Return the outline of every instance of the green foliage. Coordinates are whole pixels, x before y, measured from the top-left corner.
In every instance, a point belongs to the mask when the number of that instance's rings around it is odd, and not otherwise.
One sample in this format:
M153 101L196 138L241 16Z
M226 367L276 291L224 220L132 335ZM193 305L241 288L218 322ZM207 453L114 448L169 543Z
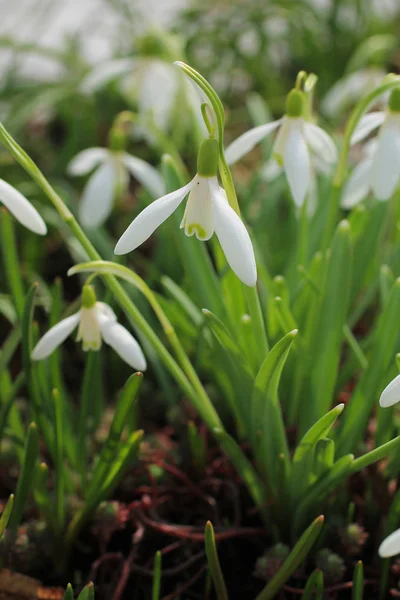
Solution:
M0 99L8 109L5 124L0 124L0 176L24 193L45 219L50 232L44 240L22 229L7 210L1 212L0 456L5 500L0 522L1 559L13 568L9 544L19 547L22 531L33 518L45 526L43 547L60 577L69 572L73 551L85 545L84 528L92 525L101 502L123 498L145 513L154 495L142 495L140 503L123 485L134 478L133 489L146 489L142 478L149 476L155 498L158 482L168 490L168 473L154 449L161 423L174 439L169 461L186 472L181 477L213 511L216 503L206 495L228 476L240 490L235 520L253 520L266 531L266 549L282 544L290 553L279 567L267 572L268 581L256 600L284 596L287 582L301 583L303 600L324 599L328 585L353 571L352 600L368 598L364 579L382 536L399 526L400 497L389 484L398 474L400 437L399 410L378 408L379 394L399 372L400 258L400 197L397 189L389 201L379 203L370 189L363 202L348 210L340 207L343 189L361 154L351 148L351 137L362 116L389 92L398 93L400 77L383 75L396 63L399 14L387 17L370 2L333 1L325 10L305 0L254 1L235 6L225 3L181 11L172 30L115 36L134 41L117 51L116 58L131 61L129 69L89 89L98 68L89 66L72 43L55 52L2 39L1 46L13 48L15 55L48 53L65 74L59 81L28 83L11 71L4 79ZM76 217L83 189L92 176L91 171L71 180L67 165L83 149L107 146L116 162L122 150L159 168L167 194L188 183L196 172L196 159L207 130L213 137L213 169L203 168L209 157L202 155L201 175L218 176L230 206L244 220L255 250L259 282L255 288L246 287L231 270L216 235L206 244L179 231L184 205L178 208L147 243L123 260L113 255L114 242L150 199L141 179L117 169L111 218L98 228L83 230ZM340 150L338 162L320 171L312 152L313 184L302 207L296 206L285 176L271 174L272 133L230 170L223 147L251 126L261 126L284 114L285 98L295 85L289 100L291 117L300 115L298 98L307 121L317 123L318 116ZM106 346L84 357L69 341L44 361L32 362L31 354L41 332L77 310L82 285L95 281L98 298L105 299L137 336L148 360L148 374L128 372ZM217 545L210 521L205 528L205 555L216 598L228 599L230 574L222 572L225 542ZM157 116L156 96L166 98L163 88L143 99L145 73L155 66L173 83L171 107L164 105L165 124ZM160 599L162 568L171 575L167 554L156 552L151 582L144 593L156 600ZM342 535L351 522L369 533L368 553ZM213 523L234 536L238 529L221 501L222 519ZM190 538L200 519L189 514L189 524L178 523L180 535ZM391 575L387 561L382 568L380 587L383 598ZM82 589L77 600L93 600L94 588L92 583ZM355 496L362 495L362 511L348 517ZM213 472L215 455L231 467ZM197 104L187 84L194 85L200 95ZM64 599L73 600L73 588L68 584ZM381 502L374 491L377 484L385 500ZM197 530L191 542L203 539Z

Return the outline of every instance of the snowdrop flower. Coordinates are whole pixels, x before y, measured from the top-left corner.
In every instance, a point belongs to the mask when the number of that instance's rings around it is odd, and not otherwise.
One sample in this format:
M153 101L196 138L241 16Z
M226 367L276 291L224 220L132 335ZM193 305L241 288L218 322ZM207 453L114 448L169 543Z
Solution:
M116 81L121 92L126 98L129 104L134 101L143 126L139 129L141 134L152 142L154 137L146 128L146 123L150 117L156 128L166 134L169 130L178 106L185 102L188 109L179 113L180 119L191 117L197 118L198 124L203 131L204 126L198 108L198 97L189 81L171 64L174 60L182 55L183 42L176 36L167 34L153 29L136 41L138 56L127 58L113 59L96 65L81 84L81 91L85 94L91 94L107 85L112 81Z
M396 376L386 387L381 394L379 402L380 406L385 408L390 407L400 401L400 375Z
M296 205L300 207L303 203L310 184L312 168L311 169L310 149L318 155L325 163L332 164L337 161L337 151L333 141L325 131L304 119L304 93L298 90L292 90L287 97L286 108L286 114L279 120L253 128L245 133L233 142L226 150L225 154L228 164L232 164L237 161L270 133L279 128L272 152L275 160L285 171L291 192Z
M89 228L94 228L103 224L109 216L112 211L114 199L117 193L122 194L127 187L130 174L148 191L151 196L157 197L164 192L164 185L161 177L156 169L143 160L122 151L114 151L99 147L93 147L82 151L75 156L67 167L68 173L73 176L83 176L94 170L84 189L79 211L79 218L83 226Z
M394 556L400 553L400 529L398 529L395 531L386 538L384 540L381 544L378 550L379 556L382 558L389 558Z
M400 89L394 89L390 96L387 110L368 113L361 119L352 136L351 143L355 144L363 140L374 130L379 127L379 133L374 144L368 146L366 157L354 170L343 190L342 205L346 208L353 206L362 200L371 189L378 200L388 200L392 195L400 182Z
M125 327L119 324L111 307L104 303L97 301L93 288L89 285L84 285L82 292L82 306L78 312L64 319L54 326L39 340L32 353L31 357L34 361L45 359L78 327L77 342L82 341L83 350L88 351L92 350L97 351L101 348L102 340L114 349L119 356L130 366L135 370L144 371L146 367L146 360L138 343Z
M46 224L38 212L33 206L20 192L3 180L0 179L0 201L17 220L24 226L31 231L40 235L45 235L47 231Z
M367 67L360 70L352 72L345 76L337 82L334 85L327 93L321 104L321 112L330 118L335 118L380 84L387 73L383 69L374 67Z
M149 238L152 234L178 207L187 195L189 195L181 225L187 236L195 235L198 240L205 241L210 239L215 232L230 266L239 278L248 286L255 286L257 278L256 264L252 244L248 233L241 219L229 204L224 190L219 186L217 178L218 160L218 142L211 137L203 141L198 154L197 173L191 182L179 189L160 198L148 206L138 215L127 229L118 242L115 249L116 255L125 254L135 249Z

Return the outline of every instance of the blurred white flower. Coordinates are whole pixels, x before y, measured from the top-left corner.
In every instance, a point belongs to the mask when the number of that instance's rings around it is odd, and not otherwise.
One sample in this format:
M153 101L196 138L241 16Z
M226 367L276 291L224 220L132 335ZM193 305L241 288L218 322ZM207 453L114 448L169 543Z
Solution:
M122 93L136 102L139 115L142 125L141 133L151 138L146 130L146 123L150 117L154 125L164 133L169 129L177 102L186 104L187 110L183 117L191 112L204 131L204 126L199 109L199 99L192 85L185 78L171 63L156 57L139 57L135 58L114 59L96 66L82 82L81 91L86 94L91 94L105 86L113 80L118 80L118 84Z
M183 187L160 198L148 206L138 215L127 229L118 242L115 249L116 254L125 254L135 249L149 238L152 234L179 206L187 195L189 196L184 215L181 224L187 236L195 235L198 240L206 241L210 239L215 231L228 263L239 278L248 286L255 286L257 278L256 264L252 244L248 233L241 219L229 204L224 190L219 186L216 174L218 161L218 145L215 139L209 139L204 141L199 151L198 172L191 182ZM206 164L201 161L203 156Z
M94 170L84 189L79 210L79 220L87 228L95 228L104 223L112 211L114 199L117 189L121 194L126 189L130 174L147 190L152 197L157 197L164 192L164 185L161 177L157 170L145 161L122 151L112 151L105 148L93 147L82 151L72 159L67 168L69 174L73 176L85 175Z
M321 104L321 112L331 118L336 117L381 83L386 74L385 70L375 67L367 67L344 76L343 78L336 82L326 95Z
M331 164L335 163L337 159L337 150L333 141L327 133L319 127L305 120L303 116L303 93L293 89L288 96L286 114L279 120L253 128L238 138L226 149L225 154L228 164L232 164L237 161L274 130L279 128L272 152L274 160L285 172L294 201L297 206L302 205L310 185L312 171L311 167L310 150L318 156L324 163Z
M142 371L146 370L146 361L140 346L127 329L118 323L116 316L111 307L104 303L96 301L96 297L91 286L85 285L82 292L82 306L80 311L64 319L54 326L39 340L32 353L32 360L41 360L46 358L78 327L77 341L82 341L83 351L97 351L101 348L102 340L113 348L124 361L134 369Z
M395 404L400 401L400 375L396 376L386 387L381 394L379 402L380 406L386 408L391 406Z
M381 544L378 550L379 556L382 558L389 558L394 556L400 553L400 529L398 529L395 531L386 538L384 540Z
M19 222L28 229L39 235L45 235L47 231L46 224L38 212L33 206L20 192L3 180L0 179L0 201Z
M343 208L350 208L365 198L371 189L378 200L388 200L394 192L400 181L400 90L395 89L391 94L387 110L368 113L361 118L351 138L352 145L361 142L376 128L380 128L377 137L366 145L366 156L353 171L343 190L342 203Z

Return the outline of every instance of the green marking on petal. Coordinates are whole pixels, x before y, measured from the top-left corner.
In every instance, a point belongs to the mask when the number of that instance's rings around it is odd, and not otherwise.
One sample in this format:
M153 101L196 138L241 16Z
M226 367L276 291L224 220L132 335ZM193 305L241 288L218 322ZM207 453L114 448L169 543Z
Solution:
M206 231L205 230L201 225L196 223L191 223L187 228L187 236L191 236L195 234L199 239L203 239L207 237Z
M279 166L283 168L284 164L283 157L279 154L275 153L274 152L273 157L278 164Z

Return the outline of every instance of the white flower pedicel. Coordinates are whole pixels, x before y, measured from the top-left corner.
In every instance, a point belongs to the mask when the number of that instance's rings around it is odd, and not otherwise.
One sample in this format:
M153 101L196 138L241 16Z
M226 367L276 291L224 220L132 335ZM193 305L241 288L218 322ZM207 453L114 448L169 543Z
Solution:
M101 348L102 340L113 348L122 359L135 370L144 371L146 367L146 361L140 346L127 329L117 322L116 316L111 307L104 303L97 302L95 293L91 285L84 285L82 292L82 305L81 310L61 321L50 329L39 341L32 353L32 360L41 360L46 358L78 327L77 341L82 341L83 350L88 351L92 350L97 351Z
M310 149L323 161L328 164L334 164L337 159L337 151L334 142L326 132L312 123L305 120L304 115L305 93L294 88L288 95L286 103L286 113L282 118L270 123L256 127L248 131L238 138L227 148L225 153L228 164L232 164L236 162L253 148L270 133L279 128L272 152L273 157L280 167L284 169L293 198L297 207L302 205L309 187L312 175L311 170L311 164Z
M218 161L218 142L213 138L209 138L203 141L198 154L197 173L191 182L179 189L160 198L148 206L138 215L127 229L118 242L115 249L116 255L125 254L135 249L148 239L152 234L179 206L187 195L189 196L184 215L181 224L187 236L195 235L198 240L205 241L210 239L215 231L228 263L237 276L248 286L256 286L257 274L254 253L250 237L243 222L235 211L229 204L225 192L219 185L217 177Z

